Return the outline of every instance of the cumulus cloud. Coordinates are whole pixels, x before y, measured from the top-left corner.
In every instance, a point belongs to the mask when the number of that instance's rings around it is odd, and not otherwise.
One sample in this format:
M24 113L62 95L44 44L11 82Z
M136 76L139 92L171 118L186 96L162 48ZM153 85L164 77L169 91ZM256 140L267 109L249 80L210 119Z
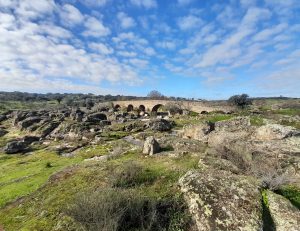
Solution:
M109 28L104 26L102 22L95 18L96 17L87 16L87 18L84 24L86 28L86 29L83 33L83 35L88 36L97 37L106 36L110 34L111 32Z
M190 4L195 0L177 0L178 5L181 6L185 6Z
M89 45L88 46L93 50L99 53L104 55L108 55L114 53L114 52L113 48L110 47L102 43L89 43Z
M117 15L117 17L120 23L120 25L123 29L127 29L135 26L136 24L134 19L130 17L126 14L123 12L119 12Z
M199 27L203 24L203 20L199 17L193 15L189 15L178 19L178 25L181 30L187 30L195 28L201 28Z
M130 0L130 2L134 5L139 7L143 7L148 9L152 8L156 8L157 7L157 3L156 0Z
M66 5L63 5L60 12L61 20L63 23L64 24L73 26L74 25L82 23L84 21L84 17L78 9L72 5L68 4L64 4Z
M0 13L0 70L1 90L44 91L79 91L100 93L109 91L100 87L101 82L104 80L114 84L125 83L128 85L133 85L142 83L137 73L129 64L120 62L118 59L107 56L114 52L113 48L101 42L92 42L87 45L92 51L85 49L84 42L80 40L70 31L54 23L51 19L51 10L55 11L59 14L64 14L73 23L79 23L83 20L84 29L83 34L86 36L101 37L109 35L110 29L104 26L102 21L92 16L87 15L83 17L79 10L70 5L66 5L60 6L51 1L40 1L33 7L30 2L24 1L16 1L15 10L16 14L14 15L9 11ZM6 4L7 9L13 5ZM3 7L3 0L0 3Z
M161 41L156 43L156 46L160 48L167 49L171 50L176 48L176 43L170 40L168 41Z

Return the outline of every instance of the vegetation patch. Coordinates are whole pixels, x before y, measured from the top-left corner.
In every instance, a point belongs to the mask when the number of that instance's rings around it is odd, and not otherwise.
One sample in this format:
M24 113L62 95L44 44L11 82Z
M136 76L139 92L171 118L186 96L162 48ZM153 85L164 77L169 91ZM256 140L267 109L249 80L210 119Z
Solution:
M293 205L300 209L300 189L298 187L294 186L285 186L275 192L279 194L280 194L290 200Z
M258 116L251 116L250 118L250 122L252 126L261 126L265 124L262 117Z
M85 230L102 230L121 231L134 230L138 231L149 230L183 230L187 225L189 220L185 214L186 208L181 197L177 198L167 198L161 199L146 197L133 190L108 189L99 189L95 191L87 192L78 195L73 204L68 209L66 213L72 217L76 221L82 225Z

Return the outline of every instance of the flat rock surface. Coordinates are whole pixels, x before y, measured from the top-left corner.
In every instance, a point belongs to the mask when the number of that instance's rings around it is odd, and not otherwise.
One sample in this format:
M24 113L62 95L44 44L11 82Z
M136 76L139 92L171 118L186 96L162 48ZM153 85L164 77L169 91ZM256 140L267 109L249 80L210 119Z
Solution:
M257 183L254 179L243 176L234 175L226 171L201 171L191 170L184 175L179 181L180 187L188 204L191 213L196 225L197 230L201 231L230 230L251 230L256 231L262 229L261 208L261 196L258 188Z

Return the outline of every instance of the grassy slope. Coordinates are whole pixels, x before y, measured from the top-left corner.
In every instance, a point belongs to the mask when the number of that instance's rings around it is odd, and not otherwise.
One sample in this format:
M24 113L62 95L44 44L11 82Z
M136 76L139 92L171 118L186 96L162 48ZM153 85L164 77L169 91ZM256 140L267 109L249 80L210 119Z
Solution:
M14 110L21 109L21 110L32 109L32 110L44 108L49 108L58 106L58 103L55 101L40 101L30 102L12 101L3 101L5 102L0 102L0 113L10 110Z
M149 174L154 174L157 178L151 185L140 185L134 189L146 196L160 198L170 196L179 196L177 185L178 178L188 170L197 166L198 158L189 156L183 157L179 159L171 159L168 157L163 157L146 158L141 155L139 151L132 151L119 158L106 163L92 162L83 162L76 166L71 174L63 176L59 180L48 182L45 186L31 194L22 203L7 207L0 210L0 222L7 231L12 230L68 230L77 230L72 228L73 221L71 221L69 217L65 216L63 211L72 200L78 191L101 187L108 187L107 180L112 169L114 169L128 161L132 160L136 161L148 169Z

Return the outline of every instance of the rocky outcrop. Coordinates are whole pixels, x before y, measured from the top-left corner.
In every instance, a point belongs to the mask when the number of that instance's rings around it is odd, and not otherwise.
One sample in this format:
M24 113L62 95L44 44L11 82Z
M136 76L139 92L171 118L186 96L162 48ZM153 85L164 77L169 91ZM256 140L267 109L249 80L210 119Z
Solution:
M189 210L196 225L196 230L203 231L228 230L245 230L252 231L262 230L261 207L261 197L257 182L254 179L243 176L234 175L226 171L205 171L201 172L194 170L192 170L187 173L179 180L179 184L189 208Z
M157 120L152 120L145 126L148 128L149 128L154 131L158 131L162 132L163 131L170 131L172 127L172 123L169 121L162 119L155 119Z
M20 122L19 123L19 127L20 125L21 129L25 129L36 123L39 123L42 119L41 117L35 116L33 117L29 117Z
M244 130L249 128L251 124L250 122L250 118L248 117L239 117L231 119L222 121L220 121L216 122L214 126L215 131L219 132L220 131L232 132Z
M267 196L268 208L276 229L276 231L299 231L300 223L300 212L296 207L292 205L290 201L282 196L274 193L270 191L267 191Z
M150 156L159 152L160 151L160 147L158 142L157 142L153 136L151 136L147 138L144 143L143 150L143 154L150 155Z
M207 142L208 134L214 129L214 125L211 123L207 123L209 122L205 123L194 125L185 126L183 130L183 138L186 138L193 139L205 142Z
M12 141L7 143L4 149L4 152L8 154L13 154L21 152L23 152L27 149L28 145L26 142L22 141Z
M97 123L104 120L107 120L107 116L105 114L101 113L92 113L94 114L90 114L86 116L83 120L85 122Z
M269 124L262 126L257 129L254 135L254 138L257 140L267 141L270 140L279 140L287 138L293 136L300 136L300 131L292 127L279 125L280 124Z

